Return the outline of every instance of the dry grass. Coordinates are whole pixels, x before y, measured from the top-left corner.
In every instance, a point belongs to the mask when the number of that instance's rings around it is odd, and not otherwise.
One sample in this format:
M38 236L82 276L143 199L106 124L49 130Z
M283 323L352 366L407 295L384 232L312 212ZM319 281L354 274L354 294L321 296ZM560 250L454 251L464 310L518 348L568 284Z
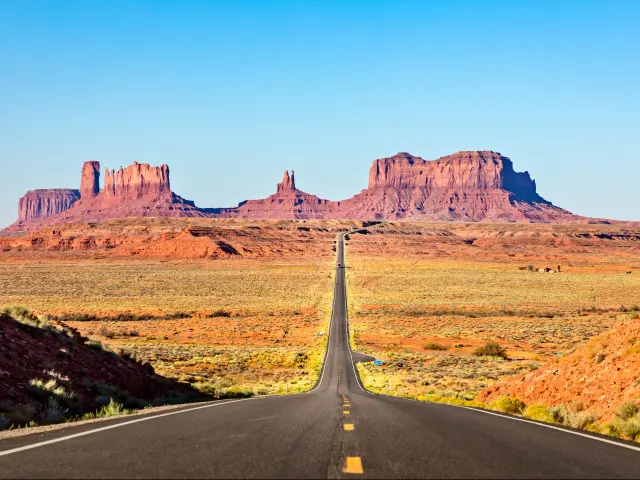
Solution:
M479 390L501 378L534 369L545 360L564 355L610 327L633 318L640 303L640 274L625 274L640 263L640 248L635 241L583 237L593 229L602 237L603 226L389 224L366 235L352 235L347 248L350 318L355 347L385 361L381 367L360 366L365 384L373 390L414 397L431 395L462 396L471 401ZM473 357L474 351L489 341L496 341L505 349L509 360L493 357ZM541 267L562 265L561 273L539 273L519 269L529 264ZM447 350L429 348L435 344Z
M116 351L121 350L150 361L159 374L191 382L209 393L246 395L261 393L284 393L304 390L315 382L326 339L318 333L326 330L330 314L333 277L332 229L342 228L331 223L324 226L312 223L300 230L301 222L254 222L250 225L240 222L225 221L211 225L221 230L232 231L235 244L242 252L241 245L262 249L259 258L242 255L227 259L169 261L157 259L93 259L77 252L22 252L0 260L0 305L27 305L39 314L52 315ZM140 226L119 220L112 227L140 230L149 227L142 219ZM164 224L153 222L151 228L164 228ZM167 222L174 229L177 222Z

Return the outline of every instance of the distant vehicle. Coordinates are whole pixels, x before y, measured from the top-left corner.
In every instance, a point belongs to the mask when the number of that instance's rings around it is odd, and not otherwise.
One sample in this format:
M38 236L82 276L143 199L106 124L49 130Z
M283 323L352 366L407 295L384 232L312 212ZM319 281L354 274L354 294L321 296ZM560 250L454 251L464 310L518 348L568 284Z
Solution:
M340 262L339 264L338 262L337 267L340 268L341 266Z
M323 331L321 331L317 334L320 336L326 335L325 334L325 332Z
M373 362L375 366L380 366L384 363L380 360L376 359L377 360L373 360L375 361Z

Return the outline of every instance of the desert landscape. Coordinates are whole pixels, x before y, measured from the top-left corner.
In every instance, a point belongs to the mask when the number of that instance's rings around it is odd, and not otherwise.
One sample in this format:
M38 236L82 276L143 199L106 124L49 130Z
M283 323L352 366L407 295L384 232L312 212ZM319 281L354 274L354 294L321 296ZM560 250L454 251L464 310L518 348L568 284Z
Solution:
M627 422L634 414L622 419L617 413L636 404L640 394L636 348L640 311L640 258L639 229L619 226L391 223L350 237L347 248L351 333L355 348L383 360L383 365L357 364L365 387L376 392L419 399L490 408L633 439L637 436L637 419Z
M637 414L620 416L620 409L637 407L640 386L635 375L636 335L640 313L640 225L576 216L540 197L528 173L515 173L510 160L494 152L462 152L430 162L404 153L373 161L367 190L343 202L329 202L296 189L294 172L287 172L270 198L243 202L236 208L201 209L171 191L168 168L138 164L116 171L107 169L102 189L98 161L84 163L79 190L31 191L19 201L19 219L0 235L0 304L14 320L56 325L89 343L151 369L166 380L212 399L305 392L317 384L327 343L333 291L337 234L345 232L350 329L352 348L382 361L358 363L358 371L366 388L375 393L492 409L635 440ZM44 360L43 375L23 379L17 387L24 399L33 394L33 382L50 382L53 390L61 385L46 372L56 372L54 360ZM17 406L5 397L4 415L11 417ZM105 394L86 404L104 409ZM76 387L78 398L92 395ZM28 423L44 416L33 413Z
M317 380L323 357L331 308L335 233L362 222L314 222L221 220L159 219L148 218L116 220L95 224L64 225L16 238L5 239L0 261L0 303L10 315L14 306L27 307L36 317L59 323L109 350L151 365L158 374L194 387L212 398L293 393L309 389ZM43 365L43 370L54 368Z
M2 72L0 88L0 478L202 478L267 479L442 478L639 479L640 475L640 213L637 200L639 111L638 66L640 1L481 1L219 1L93 2L36 0L31 2L0 2Z

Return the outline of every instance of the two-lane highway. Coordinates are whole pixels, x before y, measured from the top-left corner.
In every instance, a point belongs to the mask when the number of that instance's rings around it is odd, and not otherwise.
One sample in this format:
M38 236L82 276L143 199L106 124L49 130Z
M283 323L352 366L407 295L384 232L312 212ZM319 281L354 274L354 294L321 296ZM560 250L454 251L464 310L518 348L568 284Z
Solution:
M355 372L352 353L349 346L345 270L337 265L332 318L323 373L316 388L304 394L225 401L190 406L164 414L125 418L0 441L0 477L59 478L149 477L298 478L440 478L444 477L525 478L567 478L640 477L640 448L612 440L537 424L488 412L373 395L363 390ZM336 263L344 266L344 243L342 233L338 238Z

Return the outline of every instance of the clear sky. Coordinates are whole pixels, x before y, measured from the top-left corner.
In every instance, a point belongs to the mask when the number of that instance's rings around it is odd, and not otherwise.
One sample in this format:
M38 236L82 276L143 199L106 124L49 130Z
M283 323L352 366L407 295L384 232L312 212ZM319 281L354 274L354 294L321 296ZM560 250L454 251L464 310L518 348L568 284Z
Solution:
M173 191L205 207L232 206L245 199L271 195L285 168L296 170L297 187L330 200L344 199L365 188L370 161L404 150L430 160L460 150L492 149L512 158L517 171L528 170L537 182L540 195L560 206L583 215L640 220L639 182L640 178L640 1L371 1L133 1L58 1L0 0L0 227L17 217L17 200L27 189L59 187L78 188L82 162L92 158L111 168L137 161L170 165Z

